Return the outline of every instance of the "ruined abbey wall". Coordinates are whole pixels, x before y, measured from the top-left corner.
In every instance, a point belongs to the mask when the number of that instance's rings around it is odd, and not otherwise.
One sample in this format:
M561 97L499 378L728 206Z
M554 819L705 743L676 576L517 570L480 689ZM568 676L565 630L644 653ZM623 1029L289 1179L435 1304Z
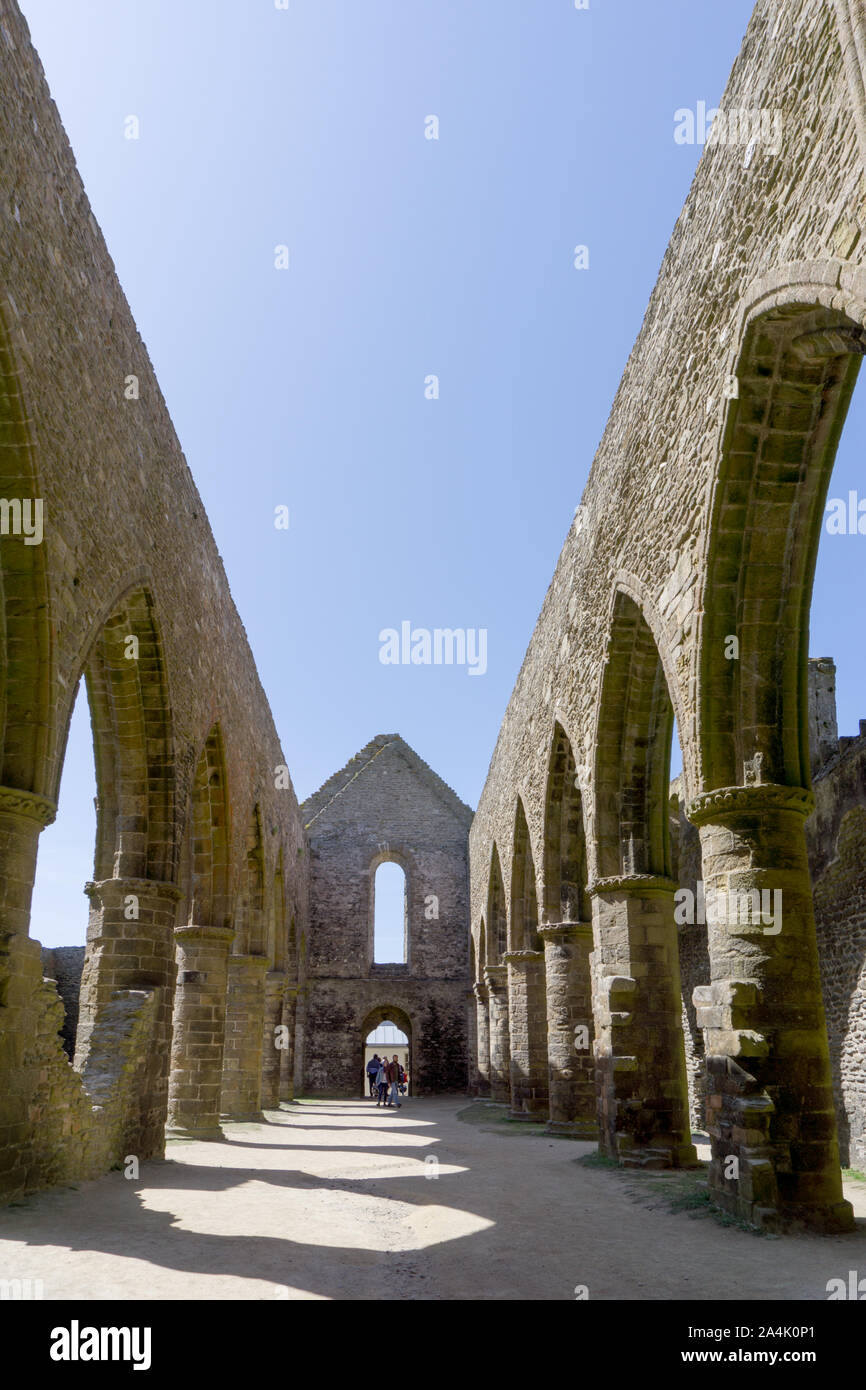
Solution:
M42 543L13 528L2 539L2 691L0 697L0 1191L7 1195L64 1177L88 1175L124 1153L160 1152L172 1073L176 1121L182 1127L219 1111L219 1073L224 1050L227 1069L250 1079L267 1061L272 1096L282 1061L263 1055L262 1008L282 1018L285 989L296 988L306 922L306 866L302 823L288 777L274 777L285 760L208 521L86 194L18 5L4 0L0 16L0 493L32 521L42 503ZM99 814L75 1071L61 1047L61 1001L43 982L39 944L28 939L29 905L40 829L54 816L70 712L81 676L86 679L94 728ZM257 1032L257 1056L227 1044L208 991L219 993L219 969L228 974L229 1000L254 975L258 1019L239 1030ZM186 929L183 968L175 992L175 928ZM173 1039L183 1038L181 1054L170 1060Z
M480 1080L523 1116L546 1113L583 1131L595 1120L603 1147L625 1162L691 1162L680 975L686 975L702 1042L714 1201L759 1225L792 1219L823 1230L849 1227L841 1190L814 915L824 933L854 866L860 814L852 810L812 901L805 824L822 789L810 790L807 647L810 586L832 463L866 340L866 17L852 0L758 0L720 106L724 115L700 160L506 711L470 836L472 937L476 953ZM674 921L675 864L667 820L667 750L675 718L682 752L682 809L698 835L702 879L717 910L703 961L698 938L682 952ZM729 902L754 891L782 892L787 907L779 934L755 919L726 921ZM857 895L843 920L858 931ZM593 1073L596 1104L591 1118L586 1078ZM577 888L584 859L586 893Z
M206 517L14 0L0 0L0 669L0 1199L162 1152L165 1133L218 1139L220 1118L249 1119L304 1089L356 1093L365 1033L389 1016L408 1032L415 1090L474 1089L509 1103L513 1117L598 1141L623 1164L692 1164L691 1125L703 1119L712 1137L711 1192L717 1204L763 1228L788 1223L828 1232L852 1227L839 1179L840 1153L864 1161L864 737L836 743L824 669L815 672L810 708L807 610L831 466L866 343L866 19L860 0L759 0L661 271L506 712L476 818L397 736L378 737L300 809ZM97 837L73 1056L61 995L43 972L67 973L62 951L47 960L27 930L40 831L54 816L70 712L82 677L91 707L98 790ZM373 873L389 857L408 873L408 961L378 966L372 958ZM713 917L678 931L674 901L679 882L701 880ZM676 720L684 769L671 797L669 747ZM784 900L777 922L762 919L762 894Z
M414 1094L467 1091L467 1020L471 981L468 954L468 833L472 813L397 735L377 737L302 806L310 848L310 943L305 1008L305 1090L357 1095L362 1081L364 1039L382 1021L393 1020L409 1037L411 1087ZM399 863L406 877L406 961L380 964L374 960L374 882L377 866L387 861Z
M866 1171L866 732L855 738L841 740L837 755L820 770L814 783L817 810L806 827L810 850L818 940L842 1160L859 1171Z
M805 827L814 899L823 1001L826 1016L841 1157L844 1164L862 1171L866 1162L866 890L866 857L863 833L866 826L866 733L838 738L835 693L836 666L830 659L810 660L809 725L816 808ZM706 925L684 922L678 926L679 961L682 980L682 1010L691 1121L697 1131L705 1126L704 1045L693 999L694 989L710 976ZM695 891L702 872L699 833L685 818L679 780L672 784L672 807L677 811L671 830L675 854L675 878L680 887Z

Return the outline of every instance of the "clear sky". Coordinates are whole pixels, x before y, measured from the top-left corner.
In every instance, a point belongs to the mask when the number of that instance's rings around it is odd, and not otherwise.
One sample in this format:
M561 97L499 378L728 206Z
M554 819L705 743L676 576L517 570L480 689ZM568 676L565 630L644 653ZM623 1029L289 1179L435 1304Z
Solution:
M592 0L588 12L565 0L303 0L138 0L21 0L91 200L202 495L301 800L375 735L398 731L467 802L476 805L503 712L701 149L673 140L675 109L718 102L751 12L750 0ZM87 911L79 890L92 871L94 786L86 714L80 697L63 779L59 822L43 834L31 933L48 944L83 942ZM863 659L839 600L866 538L824 538L814 611L812 651L839 662L841 729L857 730ZM379 632L401 626L487 630L486 667L381 664ZM831 492L859 487L866 408L858 392ZM590 247L589 270L574 270L575 245ZM289 529L274 528L274 508L289 507ZM275 247L288 247L288 270L275 268ZM139 139L125 139L128 116L138 117ZM439 139L424 138L435 115Z

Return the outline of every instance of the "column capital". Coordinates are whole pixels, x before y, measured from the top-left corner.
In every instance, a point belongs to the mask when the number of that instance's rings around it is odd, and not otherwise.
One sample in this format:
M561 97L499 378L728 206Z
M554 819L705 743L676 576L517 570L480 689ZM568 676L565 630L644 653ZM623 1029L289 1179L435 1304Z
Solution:
M545 923L538 927L538 934L545 941L554 941L567 938L580 939L592 936L592 921L577 921L575 922Z
M484 981L477 981L473 983L472 991L477 1000L484 1002L488 997L488 984Z
M507 988L507 966L502 965L498 966L486 966L484 972L485 982L489 990L495 991L499 990L503 990Z
M134 877L113 877L97 881L88 881L84 887L85 894L91 898L97 896L102 897L134 895L142 897L154 895L176 901L182 897L181 889L175 884L167 881L146 879Z
M588 894L595 896L605 894L631 894L636 897L654 893L673 894L679 886L676 881L665 876L659 875L636 873L598 878L587 886Z
M800 786L790 786L773 783L756 783L749 785L718 788L698 794L686 807L686 818L697 827L715 821L725 821L729 816L759 815L772 811L795 813L806 818L814 811L814 795L810 789Z
M540 962L544 960L544 955L543 951L527 950L522 950L510 951L504 954L502 958L507 964L518 965L526 965L536 962Z
M235 929L207 925L185 924L174 929L174 936L178 943L183 945L189 942L202 941L211 941L219 944L223 944L228 948L235 936Z
M55 820L57 809L56 804L47 798L27 790L0 786L0 814L5 813L20 816L36 822L44 828Z
M258 968L260 970L263 977L268 973L270 965L268 957L264 955L237 953L232 952L229 956L229 965L246 965Z

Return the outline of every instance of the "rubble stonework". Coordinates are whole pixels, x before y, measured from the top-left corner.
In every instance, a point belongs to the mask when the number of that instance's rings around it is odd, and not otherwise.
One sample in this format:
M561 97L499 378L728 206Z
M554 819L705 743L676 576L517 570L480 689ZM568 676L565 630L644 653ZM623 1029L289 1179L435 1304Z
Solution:
M310 948L305 995L305 1091L358 1095L363 1083L363 1049L366 1035L382 1021L393 1020L409 1037L411 1087L416 1094L468 1090L467 997L470 986L468 950L468 834L472 813L398 735L376 737L301 807L310 849ZM374 960L374 880L377 867L386 860L400 864L406 876L406 962L378 964Z
M0 494L39 507L40 543L5 535L0 556L3 668L0 738L0 1200L162 1153L166 1134L218 1140L223 1119L252 1119L298 1092L359 1094L365 1035L388 1018L407 1031L415 1092L474 1090L557 1132L590 1139L626 1165L693 1165L692 1127L709 1129L713 1200L760 1227L797 1223L825 1233L851 1229L852 1211L842 1198L839 1157L866 1165L866 736L837 738L831 661L806 662L808 599L829 474L866 341L866 16L855 0L759 0L721 105L756 118L745 150L731 118L705 148L513 691L475 816L398 735L378 736L300 808L216 546L16 3L0 0ZM84 676L97 751L98 819L86 947L45 951L28 935L39 835L54 817L69 718ZM380 964L373 959L373 876L390 859L407 873L406 961ZM680 887L701 882L705 903L746 903L746 910L678 923ZM669 750L676 719L684 770L671 788ZM767 896L783 908L768 921L747 906Z
M510 951L527 831L541 926L593 922L591 1043L601 1146L627 1163L691 1163L687 1131L701 1090L712 1144L710 1191L717 1204L760 1226L794 1223L825 1232L851 1228L851 1208L842 1198L832 1084L834 1068L851 1115L861 1103L851 1073L860 1023L860 811L840 817L834 855L818 873L812 824L833 819L836 791L811 784L806 651L809 591L829 476L866 340L866 107L861 59L866 49L866 16L851 1L759 0L720 104L722 111L772 112L773 141L708 140L676 226L503 720L470 836L472 938L481 1017L475 1032L490 1048L475 1074L502 1073L502 1040L494 1044L504 1001L494 1009L488 986ZM682 751L681 812L695 829L697 863L690 867L717 905L781 893L785 911L779 931L756 918L729 922L722 913L678 938L674 846L668 824L668 756L675 719ZM559 884L582 856L591 906L558 906ZM818 960L820 939L837 995L827 1004L836 1056L831 1065ZM818 698L813 729L821 757L833 744L832 721ZM691 1054L687 1064L679 976L690 990L684 1011ZM523 1040L529 1019L512 1018L510 1036ZM523 1009L521 992L509 989L507 1007ZM575 774L573 780L562 776L563 748ZM835 954L840 933L852 938Z
M168 1109L182 1128L213 1122L213 1069L220 1070L224 1036L211 1017L209 965L184 962L178 979L174 929L187 926L220 932L244 918L250 851L248 827L256 811L266 831L256 852L263 886L263 938L251 946L235 931L232 952L257 951L295 987L305 945L307 856L298 804L287 778L274 778L285 759L203 507L87 197L24 20L13 0L1 0L0 34L0 496L42 502L43 538L37 545L11 533L2 540L3 684L0 766L0 1200L58 1181L93 1176L127 1155L160 1155ZM87 682L97 766L98 814L95 864L80 918L88 923L76 1023L69 951L57 950L42 963L39 943L29 938L29 911L40 833L54 817L69 718L81 677ZM247 1020L261 1056L263 1019ZM128 376L138 377L137 400L123 394ZM67 1013L53 983L43 983L43 970L58 977ZM245 1102L259 1079L246 1077ZM77 1033L74 1067L67 1054Z

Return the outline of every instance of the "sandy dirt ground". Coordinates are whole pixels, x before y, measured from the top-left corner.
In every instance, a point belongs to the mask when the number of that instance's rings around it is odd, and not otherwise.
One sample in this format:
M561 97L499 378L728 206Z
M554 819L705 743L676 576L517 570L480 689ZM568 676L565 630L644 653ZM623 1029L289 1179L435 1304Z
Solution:
M518 1126L477 1124L457 1119L465 1099L408 1100L396 1113L363 1101L303 1101L267 1114L265 1125L227 1125L225 1143L170 1143L165 1161L144 1162L137 1181L115 1171L96 1181L36 1195L0 1212L0 1279L41 1279L45 1299L377 1299L399 1296L423 1300L574 1299L577 1286L585 1286L590 1300L826 1300L826 1282L856 1269L866 1276L866 1183L845 1187L860 1216L856 1234L826 1238L807 1236L762 1237L648 1200L644 1177L575 1162L594 1146L516 1131Z

